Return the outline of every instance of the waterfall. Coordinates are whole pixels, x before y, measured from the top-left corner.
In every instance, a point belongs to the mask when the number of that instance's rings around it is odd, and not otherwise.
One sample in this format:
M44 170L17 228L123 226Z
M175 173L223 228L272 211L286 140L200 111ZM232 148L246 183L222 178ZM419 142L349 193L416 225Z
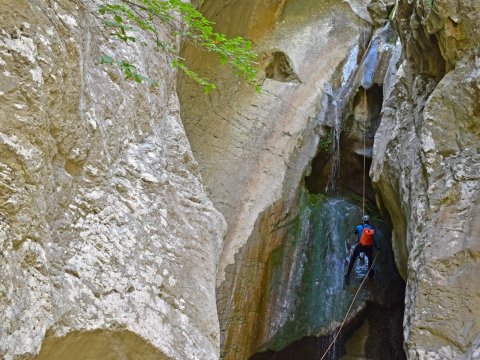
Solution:
M341 135L358 89L368 89L375 83L378 70L381 62L379 49L388 48L385 40L389 30L388 25L374 35L360 60L359 58L360 46L354 47L342 67L340 84L330 97L327 107L322 110L332 129L332 142L330 162L330 172L325 190L328 196L305 194L303 198L308 204L300 206L298 231L295 235L295 250L286 250L285 254L294 254L289 263L295 265L288 269L287 293L283 293L284 299L282 323L277 322L270 330L271 338L270 347L275 348L289 339L300 338L300 334L308 334L314 337L305 342L306 349L302 356L309 359L321 357L330 344L352 301L356 286L345 286L344 279L348 244L353 242L353 227L361 222L362 208L339 197L340 176L342 151ZM352 318L356 316L365 308L370 293L368 286L362 289L350 314ZM368 270L368 260L359 258L355 265L352 275L353 283L364 277ZM339 357L344 348L344 342L341 335L330 350L326 358L332 360ZM398 282L398 275L389 269L382 272ZM290 351L300 351L293 343ZM364 107L362 116L366 116L368 108ZM380 228L383 226L378 219L375 224ZM387 267L384 263L375 267Z
M357 262L352 277L352 285L345 285L343 277L345 272L346 242L353 238L352 228L358 223L362 213L361 207L343 199L310 194L304 189L300 195L299 213L293 221L286 225L288 234L282 246L282 261L268 262L268 280L264 283L269 312L265 319L267 340L251 360L279 360L297 358L307 360L319 360L330 345L344 318L357 290L358 284L367 273L367 263ZM345 351L345 342L357 325L352 319L359 318L367 312L368 302L373 300L383 304L389 304L392 296L402 299L401 292L404 286L395 268L393 260L390 256L390 241L386 224L377 218L375 224L380 235L379 244L384 250L376 265L379 274L376 280L367 284L360 292L351 311L346 325L325 358L329 360L339 359ZM390 321L387 316L381 326L389 327ZM399 320L397 332L401 340L401 322ZM388 341L381 340L382 346L389 347ZM401 305L397 310L401 319L402 310Z
M351 50L347 59L342 69L342 75L340 87L334 92L331 104L333 111L328 112L332 118L326 120L332 124L332 141L331 170L325 191L326 194L336 195L338 190L339 177L340 173L340 138L341 136L346 105L348 105L356 87L356 81L359 68L358 61L359 46L357 45Z
M340 323L354 294L353 289L344 288L343 278L344 270L344 262L346 254L345 241L351 234L352 225L356 222L361 215L361 209L355 205L339 198L327 198L321 195L314 195L304 192L301 196L301 209L296 221L292 226L292 239L285 244L284 258L285 266L279 268L272 272L272 278L285 279L275 284L270 293L277 294L276 303L280 306L276 309L277 314L269 325L270 340L268 347L277 348L291 339L300 338L302 334L311 334L323 339L323 344L319 348L324 351L328 344L324 346L332 331L332 323ZM365 293L362 293L360 303L365 301Z
M328 180L324 193L335 196L338 195L340 175L341 149L340 139L345 123L349 108L352 104L354 96L359 88L368 89L374 85L377 79L378 73L384 71L380 65L382 53L389 53L393 51L393 44L388 43L388 39L392 31L390 24L387 24L376 33L369 43L360 61L358 59L359 49L358 45L353 48L342 68L342 75L340 87L333 94L332 99L328 105L330 108L324 111L327 115L326 122L332 125L331 171Z
M359 156L360 149L342 149L340 143L346 119L352 109L356 111L354 98L360 88L368 88L377 82L377 72L383 63L379 52L385 42L375 37L384 37L382 31L376 33L360 60L361 45L355 46L342 66L338 68L337 81L332 81L328 93L323 99L318 118L321 123L330 125L332 132L331 154L319 152L326 160L321 162L321 171L315 173L321 180L321 186L310 192L302 185L293 200L277 204L264 214L264 222L259 223L247 247L242 252L242 258L250 260L238 277L239 281L236 285L242 308L234 314L239 324L246 319L253 318L256 326L252 341L257 351L250 360L277 360L297 358L307 360L320 359L330 345L345 317L358 288L359 283L366 273L368 264L358 261L352 273L350 285L345 284L344 278L348 244L352 243L353 229L361 220L362 208L357 204L340 197L340 182L341 156ZM392 260L388 227L377 214L371 214L380 235L379 244L384 250L375 265L378 272L377 279L361 289L349 314L344 328L325 359L338 359L345 354L345 342L356 328L365 321L371 303L385 305L391 301L392 295L399 294L398 319L394 331L401 345L401 321L404 285L397 273ZM384 349L374 351L387 353L392 346L388 332L383 332L379 342ZM384 329L392 329L390 318L386 315L384 320L374 319ZM328 182L323 176L325 170L330 170ZM259 299L257 304L249 300L256 295ZM325 194L314 194L325 188ZM261 259L258 265L250 259ZM350 194L343 188L341 195ZM359 118L355 116L357 132ZM244 330L243 325L238 325L238 329ZM261 249L260 256L253 257ZM280 209L285 215L281 217Z
M355 72L350 75L350 77L346 83L341 86L335 93L332 103L333 109L333 120L331 121L333 125L332 130L332 164L331 171L325 192L329 194L336 195L338 190L339 177L340 173L340 138L342 130L342 126L345 107L353 91L353 84L355 76Z

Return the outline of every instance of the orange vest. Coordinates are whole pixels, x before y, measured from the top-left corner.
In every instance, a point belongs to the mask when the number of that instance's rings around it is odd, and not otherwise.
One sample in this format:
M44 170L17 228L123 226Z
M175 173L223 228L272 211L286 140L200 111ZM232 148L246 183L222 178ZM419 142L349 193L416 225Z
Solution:
M361 235L359 242L361 245L368 246L372 246L374 242L374 233L375 233L374 229L366 228L364 228Z

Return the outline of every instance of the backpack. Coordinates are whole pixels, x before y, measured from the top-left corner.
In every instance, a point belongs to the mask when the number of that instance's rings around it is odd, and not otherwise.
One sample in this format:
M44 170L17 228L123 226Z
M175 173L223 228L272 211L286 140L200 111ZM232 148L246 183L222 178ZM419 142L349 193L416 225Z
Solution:
M370 228L364 227L359 242L361 245L368 246L372 246L374 243L374 238L375 230L372 228Z

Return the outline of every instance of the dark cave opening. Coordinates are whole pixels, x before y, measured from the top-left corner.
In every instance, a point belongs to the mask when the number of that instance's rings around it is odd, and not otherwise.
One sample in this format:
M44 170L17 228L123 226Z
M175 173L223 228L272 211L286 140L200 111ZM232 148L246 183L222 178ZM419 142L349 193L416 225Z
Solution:
M375 202L375 193L368 175L372 161L372 152L375 133L380 123L383 98L383 87L376 84L366 90L360 87L354 96L352 104L347 109L343 120L340 141L340 160L339 195L349 197L361 197L363 192L363 162L365 153L365 196L370 202ZM324 131L325 135L321 138L318 151L312 162L310 174L305 177L305 184L310 193L318 194L325 193L332 165L332 141L333 131L331 127L325 126ZM365 147L363 142L365 133Z
M379 360L406 360L403 350L403 329L402 325L404 308L403 303L404 290L401 295L402 303L393 303L386 307L371 303L349 323L344 327L336 340L335 345L331 347L325 357L326 360L349 360L361 358ZM324 355L332 342L338 329L325 336L307 336L294 342L280 351L268 350L254 354L249 360L317 360Z
M283 52L279 51L274 51L270 56L270 61L265 70L267 78L282 82L288 82L299 83L300 80L294 70L291 61L287 55Z

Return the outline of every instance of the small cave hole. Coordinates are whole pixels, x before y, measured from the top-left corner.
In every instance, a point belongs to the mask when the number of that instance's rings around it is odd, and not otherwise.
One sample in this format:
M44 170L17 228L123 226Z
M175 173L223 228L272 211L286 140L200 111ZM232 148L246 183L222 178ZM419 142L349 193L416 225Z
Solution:
M284 82L288 82L299 83L301 82L298 76L293 69L292 65L290 60L286 54L280 51L276 51L272 53L270 61L266 68L266 77L277 81Z
M458 26L458 22L452 19L452 17L447 18L449 19L451 24L452 24L454 28L457 28Z

